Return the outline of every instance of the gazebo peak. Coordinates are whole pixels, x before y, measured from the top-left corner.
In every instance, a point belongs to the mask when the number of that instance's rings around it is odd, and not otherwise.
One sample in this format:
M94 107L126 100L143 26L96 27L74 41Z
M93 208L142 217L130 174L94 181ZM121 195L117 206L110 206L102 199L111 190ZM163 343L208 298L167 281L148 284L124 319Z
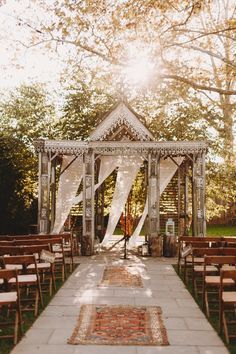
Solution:
M148 129L141 121L138 116L128 104L123 101L121 101L115 108L108 113L101 122L91 134L89 138L90 141L101 141L126 140L143 141L147 141L154 140L152 133Z

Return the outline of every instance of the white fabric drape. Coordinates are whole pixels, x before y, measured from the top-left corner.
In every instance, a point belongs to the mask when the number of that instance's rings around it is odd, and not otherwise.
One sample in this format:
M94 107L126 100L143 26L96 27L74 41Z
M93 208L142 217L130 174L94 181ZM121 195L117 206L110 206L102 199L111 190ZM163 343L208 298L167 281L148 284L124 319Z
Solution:
M178 168L176 164L169 158L160 161L160 193L161 195L173 177ZM137 241L144 223L148 213L148 198L147 198L142 216L138 224L129 241L129 248L135 247L137 245ZM174 159L179 166L182 162L184 157L178 157Z
M62 172L68 165L68 168L64 171L60 177L58 191L57 195L56 210L56 216L54 225L52 233L59 233L61 230L73 204L73 200L77 192L82 179L83 171L83 163L81 155L74 160L75 156L67 156L63 156L62 167L61 166Z
M117 158L113 156L102 156L101 159L100 165L98 182L94 187L94 192L98 189L105 180L114 170L117 166L118 165ZM80 203L83 199L83 192L80 193L80 194L73 199L73 205Z
M117 175L116 184L110 211L108 224L105 236L102 242L102 245L105 246L109 241L110 236L112 236L123 210L133 183L139 170L142 163L142 159L138 156L130 156L132 157L127 156L122 159L120 159L119 164L119 169Z

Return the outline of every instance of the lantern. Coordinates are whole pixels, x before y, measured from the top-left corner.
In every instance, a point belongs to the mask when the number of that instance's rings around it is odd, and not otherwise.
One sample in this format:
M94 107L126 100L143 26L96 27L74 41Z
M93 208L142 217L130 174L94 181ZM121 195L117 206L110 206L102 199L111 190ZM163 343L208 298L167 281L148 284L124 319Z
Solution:
M166 223L166 230L165 235L168 236L174 236L175 234L175 224L172 218L168 218L167 222Z

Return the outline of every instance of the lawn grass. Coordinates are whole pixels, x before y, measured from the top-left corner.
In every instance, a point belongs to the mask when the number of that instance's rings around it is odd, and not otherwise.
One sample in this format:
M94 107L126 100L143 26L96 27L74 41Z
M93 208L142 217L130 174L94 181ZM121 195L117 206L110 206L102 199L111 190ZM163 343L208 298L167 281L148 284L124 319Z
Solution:
M235 236L236 238L236 226L228 225L207 225L207 236Z
M185 284L186 287L195 300L201 311L202 311L202 302L200 298L195 296L193 290L192 286L192 282L190 279L187 284ZM211 311L211 315L209 319L207 319L212 326L218 334L219 318L218 313L213 314ZM225 345L228 349L231 354L236 354L236 340L233 341L229 344L226 343L224 335L223 336L223 332L220 336L223 341ZM173 265L173 267L175 270L177 274L184 283L183 277L183 274L178 274L178 269L177 265Z
M23 326L23 336L26 332L33 324L38 317L50 302L57 292L61 287L63 284L62 280L58 279L56 281L56 292L51 296L47 293L43 293L43 300L44 306L42 309L39 305L39 313L37 317L34 316L33 311L27 312L23 312L22 314ZM0 339L0 354L9 354L12 350L14 346L12 337L8 339ZM8 332L6 333L13 333L12 329L11 328L7 329L7 328L3 330ZM71 274L68 268L67 270L67 280L69 275ZM77 264L76 263L75 267L79 265ZM1 321L1 316L0 318L0 323Z
M235 236L236 238L236 224L235 226L229 225L207 225L207 236ZM114 232L115 235L122 235L125 233L119 228L121 227L116 227L115 231ZM140 235L145 235L145 228L143 227L141 231ZM191 232L190 233L191 235Z

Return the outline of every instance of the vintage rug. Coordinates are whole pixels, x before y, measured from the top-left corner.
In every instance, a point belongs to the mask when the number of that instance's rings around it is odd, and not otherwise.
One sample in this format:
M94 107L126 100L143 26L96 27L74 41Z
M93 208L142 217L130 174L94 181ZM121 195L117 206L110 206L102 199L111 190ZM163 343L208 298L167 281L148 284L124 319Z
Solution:
M134 266L107 266L104 270L102 279L99 285L100 286L104 286L125 287L143 287L142 279L138 267Z
M117 305L113 306L105 305L83 305L81 308L76 327L72 335L68 341L69 344L82 344L105 345L131 345L135 346L139 345L144 346L157 346L168 345L167 334L161 316L161 308L154 306L137 306Z

